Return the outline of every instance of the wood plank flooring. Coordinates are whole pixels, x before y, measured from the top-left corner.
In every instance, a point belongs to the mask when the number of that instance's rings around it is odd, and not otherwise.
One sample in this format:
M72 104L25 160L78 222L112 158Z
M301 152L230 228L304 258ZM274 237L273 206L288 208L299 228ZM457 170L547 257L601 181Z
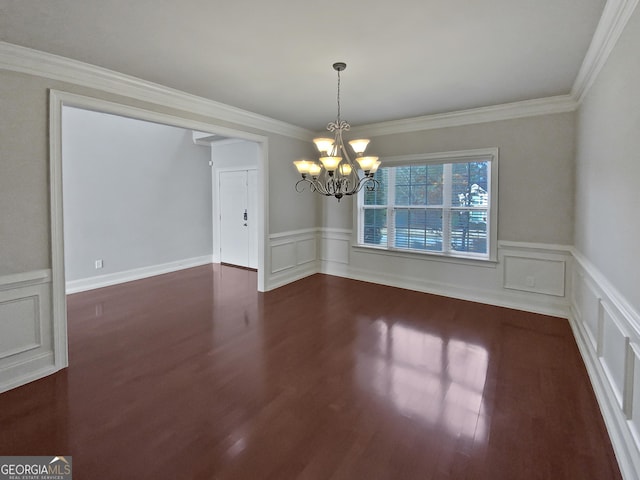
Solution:
M72 455L75 480L183 479L457 479L490 480L503 479L604 480L621 478L599 410L567 321L560 319L317 274L266 294L256 293L256 272L214 264L68 297L70 367L59 373L0 395L0 455Z

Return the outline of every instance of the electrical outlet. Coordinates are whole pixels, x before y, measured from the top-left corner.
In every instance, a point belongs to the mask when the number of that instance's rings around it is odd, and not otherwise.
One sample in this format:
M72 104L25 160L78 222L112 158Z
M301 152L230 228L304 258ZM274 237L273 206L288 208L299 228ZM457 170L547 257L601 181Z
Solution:
M95 260L95 269L102 269L103 267L103 260L101 259L97 259L99 260Z
M526 276L525 280L527 288L528 287L535 287L535 277L533 276Z

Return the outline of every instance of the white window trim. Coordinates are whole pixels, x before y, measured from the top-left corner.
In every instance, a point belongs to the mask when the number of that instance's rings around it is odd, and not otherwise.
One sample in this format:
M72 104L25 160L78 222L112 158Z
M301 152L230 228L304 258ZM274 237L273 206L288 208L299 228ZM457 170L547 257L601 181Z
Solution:
M460 259L476 261L497 262L498 232L498 178L499 174L498 167L499 149L495 147L469 150L381 157L382 167L386 167L448 163L465 163L475 161L489 161L489 183L488 183L490 203L487 213L488 233L487 237L488 247L488 256L468 253L420 251L364 244L363 239L363 219L364 211L362 207L364 199L364 191L359 192L355 206L356 210L354 219L357 226L354 247L374 250L378 252L401 252L407 255L425 256L430 257ZM393 224L393 219L388 217L388 227ZM443 244L446 240L443 231Z

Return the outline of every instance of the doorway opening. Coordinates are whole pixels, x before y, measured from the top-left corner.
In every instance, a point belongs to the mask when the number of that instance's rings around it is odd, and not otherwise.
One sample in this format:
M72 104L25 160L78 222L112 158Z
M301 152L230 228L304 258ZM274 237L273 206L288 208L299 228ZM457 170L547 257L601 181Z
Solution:
M64 234L62 156L62 117L63 107L72 107L165 125L177 127L250 142L254 145L257 151L256 160L256 179L254 191L259 206L256 210L257 280L257 291L265 291L265 255L268 215L268 153L267 137L178 116L164 114L85 96L50 90L50 170L52 273L54 348L56 368L63 368L68 365L67 338L66 293Z

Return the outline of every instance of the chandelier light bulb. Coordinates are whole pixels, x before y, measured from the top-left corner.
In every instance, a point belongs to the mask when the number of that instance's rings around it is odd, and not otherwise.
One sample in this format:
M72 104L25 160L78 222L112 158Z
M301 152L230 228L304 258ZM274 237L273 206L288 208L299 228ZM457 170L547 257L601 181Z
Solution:
M352 166L347 163L342 163L339 167L339 169L338 169L341 175L345 176L349 176L350 175L352 171Z
M328 172L332 172L335 171L339 164L342 160L342 157L334 156L326 156L324 157L320 157L320 161L324 167Z
M311 162L311 164L309 167L309 173L313 178L317 178L321 172L322 168L320 165L314 162Z
M304 175L308 173L313 162L307 161L309 160L298 160L293 162L297 169L300 174Z
M313 141L316 145L317 148L320 153L326 153L326 155L331 155L334 144L334 139L330 138L315 138Z
M358 162L362 170L367 173L373 168L374 164L378 161L378 157L374 156L366 156L364 157L360 157L356 159Z
M369 139L355 139L357 140L352 140L348 142L351 146L354 152L359 155L360 154L364 153L370 141Z

